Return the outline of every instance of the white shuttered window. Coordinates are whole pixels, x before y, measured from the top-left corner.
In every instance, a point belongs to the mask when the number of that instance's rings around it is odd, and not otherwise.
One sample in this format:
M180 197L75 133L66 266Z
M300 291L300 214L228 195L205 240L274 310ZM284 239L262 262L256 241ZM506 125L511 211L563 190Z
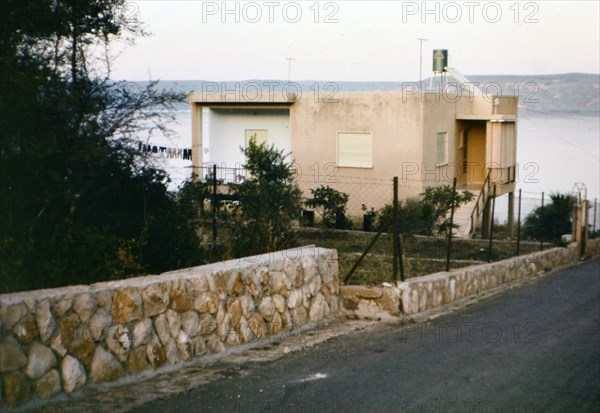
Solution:
M338 132L337 141L337 159L338 167L373 168L372 153L372 133L348 132Z

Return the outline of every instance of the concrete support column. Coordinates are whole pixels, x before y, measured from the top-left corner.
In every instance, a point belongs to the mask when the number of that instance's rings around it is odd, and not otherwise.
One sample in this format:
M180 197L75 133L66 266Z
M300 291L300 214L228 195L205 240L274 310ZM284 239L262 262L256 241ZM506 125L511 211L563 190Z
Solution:
M192 122L192 158L193 172L199 176L202 174L200 167L202 163L202 106L196 104L192 104L192 112L191 116Z

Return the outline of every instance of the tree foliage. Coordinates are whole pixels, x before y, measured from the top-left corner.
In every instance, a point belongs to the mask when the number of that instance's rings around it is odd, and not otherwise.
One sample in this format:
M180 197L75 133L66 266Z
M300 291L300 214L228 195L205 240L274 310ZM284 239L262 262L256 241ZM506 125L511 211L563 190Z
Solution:
M110 80L110 45L115 40L145 34L139 20L125 18L126 3L122 0L40 0L35 2L6 0L0 3L0 282L3 292L106 280L147 272L154 273L200 262L202 258L195 235L186 225L185 217L175 197L166 191L167 175L137 152L137 142L146 139L158 130L168 132L167 124L175 104L184 98L179 94L159 89L155 81L145 87Z
M243 182L237 186L234 192L239 199L238 211L240 222L234 227L233 236L233 254L238 257L274 251L294 246L295 241L293 232L291 228L292 221L300 218L301 210L301 193L293 181L293 175L291 164L285 160L285 154L274 147L267 147L264 143L258 146L253 138L246 148L241 148L246 157L246 165L247 175Z
M562 235L571 233L572 227L572 217L574 205L574 198L567 194L554 193L549 195L551 200L550 204L538 207L525 218L524 229L525 236L531 238L558 241Z
M453 192L452 187L445 185L443 186L426 188L425 192L421 194L421 198L408 198L403 201L399 201L398 210L398 219L399 231L404 234L417 234L430 236L435 233L442 234L449 228L449 212L454 204L455 211L462 205L472 200L474 195L470 192L466 191L462 193L458 192L453 196ZM391 231L393 220L393 206L388 204L378 212L378 226L383 228L387 231Z

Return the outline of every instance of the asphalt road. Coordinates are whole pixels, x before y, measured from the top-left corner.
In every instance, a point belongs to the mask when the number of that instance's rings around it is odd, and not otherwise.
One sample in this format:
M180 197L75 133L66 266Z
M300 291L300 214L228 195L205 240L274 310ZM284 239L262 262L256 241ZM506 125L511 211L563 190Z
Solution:
M383 324L368 332L359 332L337 337L306 350L289 354L275 362L238 365L226 377L171 397L136 407L131 412L356 412L562 412L600 412L600 260L596 259L580 265L556 272L533 283L514 289L453 313L425 323L405 325Z

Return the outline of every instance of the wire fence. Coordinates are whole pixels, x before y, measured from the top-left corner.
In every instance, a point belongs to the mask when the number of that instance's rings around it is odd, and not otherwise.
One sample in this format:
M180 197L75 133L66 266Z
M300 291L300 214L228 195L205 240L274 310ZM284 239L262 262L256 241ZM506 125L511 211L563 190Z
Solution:
M489 219L480 219L476 230L465 239L461 239L460 227L451 231L438 225L429 233L421 228L414 229L413 216L406 200L411 198L417 203L423 200L422 187L415 185L404 185L393 179L376 179L357 176L337 176L333 179L313 179L303 176L295 182L303 194L303 203L312 198L315 188L328 187L348 196L343 227L325 222L322 209L303 206L304 213L296 228L298 245L315 245L338 250L341 279L349 283L376 284L398 280L531 253L560 244L561 239L546 237L532 226L527 217L542 211L539 207L550 204L549 194L520 191L514 194L511 206L507 195L489 198L484 209ZM211 247L215 260L227 258L232 240L230 236L232 227L238 224L231 207L239 202L232 190L249 175L243 168L227 168L208 165L199 169L196 173L211 184L211 193L206 199L206 208L199 222L200 230L207 245ZM597 236L599 215L598 201L589 202L588 229L590 237ZM449 214L438 221L448 228L459 225L458 210L455 215ZM571 230L566 229L564 238L561 242L570 242Z

